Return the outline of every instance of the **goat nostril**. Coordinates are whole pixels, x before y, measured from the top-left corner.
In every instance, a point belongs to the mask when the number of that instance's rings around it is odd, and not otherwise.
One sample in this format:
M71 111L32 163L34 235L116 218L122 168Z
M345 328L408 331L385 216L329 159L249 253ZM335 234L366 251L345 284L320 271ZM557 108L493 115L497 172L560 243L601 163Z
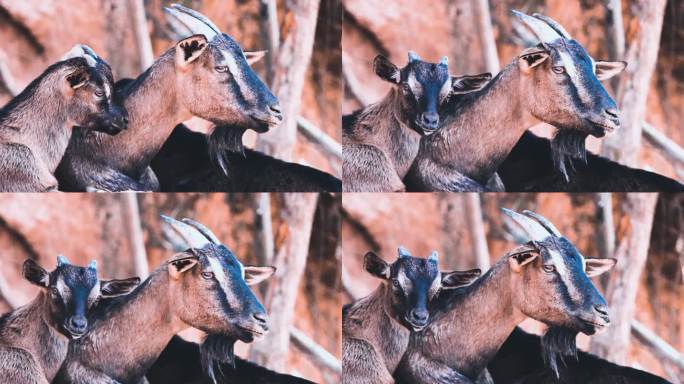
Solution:
M438 124L438 122L439 118L437 114L427 113L422 114L422 119L425 124L433 126Z
M608 309L607 307L602 305L599 305L594 307L595 311L602 315L607 316L608 314Z
M279 114L281 113L281 109L280 106L276 104L277 105L273 105L269 106L270 111L274 113Z
M268 318L266 314L264 313L255 313L251 316L253 316L253 318L259 322L264 324L267 323Z
M611 117L616 118L620 117L619 116L619 112L618 109L614 108L607 108L609 109L605 109L605 113Z
M70 323L71 327L75 329L80 330L84 329L87 325L87 322L85 318L71 318Z
M415 320L420 321L422 322L427 320L428 316L428 312L423 310L412 310L411 313L411 317Z

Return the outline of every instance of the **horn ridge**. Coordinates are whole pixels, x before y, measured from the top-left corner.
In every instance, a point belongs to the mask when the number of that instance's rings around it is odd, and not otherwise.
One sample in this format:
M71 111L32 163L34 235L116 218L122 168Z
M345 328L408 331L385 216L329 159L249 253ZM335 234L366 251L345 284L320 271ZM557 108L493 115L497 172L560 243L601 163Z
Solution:
M562 38L558 31L542 20L525 14L516 10L512 10L513 14L520 19L525 26L538 38L540 42L545 43L552 43Z
M560 238L562 235L558 229L547 219L540 215L534 212L527 210L523 210L523 214L536 220L546 229L552 234Z
M194 220L187 218L183 218L181 221L193 227L197 230L209 240L215 244L221 244L221 242L218 238L209 228L198 222Z
M571 40L572 38L565 28L557 22L551 18L545 15L538 13L533 13L532 16L543 21L547 24L553 29L562 37L566 39Z
M165 215L161 215L161 219L184 240L190 248L195 248L200 249L212 242L195 228L181 221L177 220Z
M512 219L513 221L525 231L530 238L530 240L537 241L543 241L551 235L547 229L538 222L534 220L529 217L516 212L512 210L506 208L502 208L502 212Z

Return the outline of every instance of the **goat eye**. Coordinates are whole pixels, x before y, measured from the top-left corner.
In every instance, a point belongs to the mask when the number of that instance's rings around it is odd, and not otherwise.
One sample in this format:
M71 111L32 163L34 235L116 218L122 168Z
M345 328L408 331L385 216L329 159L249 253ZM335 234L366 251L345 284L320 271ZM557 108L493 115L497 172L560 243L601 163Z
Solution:
M562 66L556 66L552 67L553 72L557 74L561 74L565 73L565 68Z
M54 287L50 289L50 292L55 296L59 296L59 290L55 287Z
M551 265L543 265L543 270L548 273L551 273L556 271L555 266Z
M228 67L226 66L217 66L216 65L215 70L220 73L224 73L228 71Z
M206 279L207 280L212 279L214 276L215 275L211 272L202 272L202 278Z
M104 96L104 92L101 90L96 90L94 93L96 97L102 97Z
M392 280L393 287L394 286L398 288L400 287L400 282L397 280L396 279Z

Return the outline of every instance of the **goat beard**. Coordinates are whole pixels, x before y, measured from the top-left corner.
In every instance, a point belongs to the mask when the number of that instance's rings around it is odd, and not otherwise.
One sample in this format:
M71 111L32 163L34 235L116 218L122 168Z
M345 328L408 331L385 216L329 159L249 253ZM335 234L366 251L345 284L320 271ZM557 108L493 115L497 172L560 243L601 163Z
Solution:
M576 343L576 336L578 332L564 327L550 327L541 338L542 357L545 365L552 370L557 378L560 378L558 362L566 366L565 358L570 357L576 360L578 359L578 355Z
M228 176L231 155L237 154L245 157L244 145L242 141L242 137L247 129L242 127L220 125L215 127L208 140L208 145L209 157L214 165L220 168L225 175Z
M566 166L568 164L573 173L575 170L573 160L577 159L582 161L585 165L587 162L587 158L585 141L588 135L583 132L567 129L558 129L555 135L551 142L551 154L555 169L562 175L567 184L570 180Z
M216 383L216 378L215 367L218 367L219 374L224 375L220 364L225 364L235 369L235 364L234 345L236 341L235 339L229 336L221 335L207 335L200 347L200 356L202 368L208 378L214 383Z

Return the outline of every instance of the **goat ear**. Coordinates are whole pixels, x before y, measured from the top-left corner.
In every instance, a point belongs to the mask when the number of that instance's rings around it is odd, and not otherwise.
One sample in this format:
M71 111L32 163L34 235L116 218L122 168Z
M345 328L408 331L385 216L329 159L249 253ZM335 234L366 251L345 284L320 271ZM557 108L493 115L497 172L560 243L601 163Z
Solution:
M527 74L531 73L532 69L537 66L541 64L549 58L549 52L543 49L537 48L529 48L520 55L518 59L518 65L521 71Z
M611 258L585 258L585 272L588 277L592 277L600 275L606 272L615 266L618 260Z
M100 288L101 296L106 298L110 297L114 297L124 295L130 293L134 289L140 284L140 277L132 277L134 278L122 279L102 280L100 283Z
M373 252L367 252L364 257L364 269L373 276L385 280L390 278L390 265L386 262L379 256Z
M83 68L79 67L72 72L67 75L66 79L71 89L77 89L81 87L87 83L90 78L89 70L87 68Z
M244 278L247 285L254 285L259 283L263 281L272 276L275 272L277 268L270 266L263 267L255 266L245 266L244 268L245 278Z
M179 279L181 276L181 274L191 269L198 263L198 259L195 257L182 257L177 259L169 261L167 266L169 274L173 279Z
M33 284L41 287L46 288L49 284L49 273L36 262L32 259L28 259L23 263L22 272L24 278Z
M194 35L180 41L176 44L175 53L176 66L182 69L187 69L191 63L197 59L206 49L208 45L207 38L203 35Z
M377 55L373 62L373 69L377 76L386 81L394 84L398 84L400 82L401 76L400 72L396 65L391 62L388 58L382 55Z
M513 272L520 273L523 267L538 258L540 252L533 250L528 250L519 253L515 253L509 256L508 259L510 267Z
M245 52L244 53L247 62L250 66L264 58L266 54L268 51L264 50L259 51Z
M441 281L442 289L452 289L461 287L469 285L481 275L481 269L473 269L471 270L463 271L441 272Z
M452 76L452 94L463 94L479 90L483 88L489 81L492 77L491 73L484 73L476 75Z
M622 72L626 67L627 63L623 61L595 61L595 71L597 79L601 81L609 79Z

